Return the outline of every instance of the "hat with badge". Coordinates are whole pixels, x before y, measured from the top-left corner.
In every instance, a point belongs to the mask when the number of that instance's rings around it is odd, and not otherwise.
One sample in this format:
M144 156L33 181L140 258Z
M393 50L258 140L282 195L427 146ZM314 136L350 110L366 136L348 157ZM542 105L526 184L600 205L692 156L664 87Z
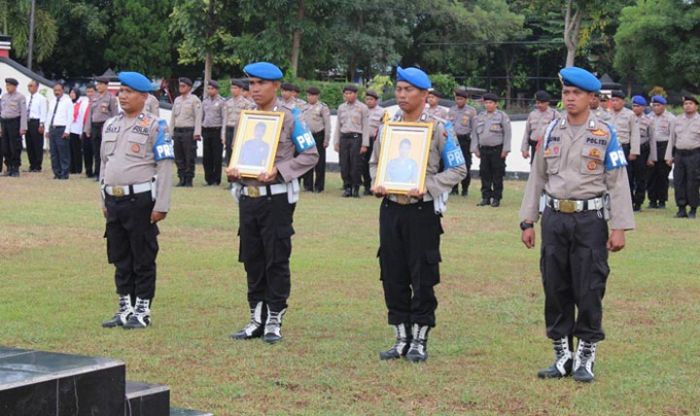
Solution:
M152 91L153 87L151 81L147 77L142 74L138 72L129 72L125 71L118 74L118 79L122 85L126 86L138 92L147 93Z
M695 96L691 95L686 95L684 96L683 97L683 102L687 101L691 101L695 103L696 105L699 104L698 100Z
M397 67L397 81L403 81L408 83L419 89L428 90L433 86L430 79L426 73L420 69L413 67L405 68Z
M233 79L231 83L233 86L236 86L240 88L245 88L245 82L241 80L237 79Z
M658 104L667 105L667 101L664 96L656 95L651 98L651 103L654 104Z
M455 96L466 98L468 98L468 92L463 88L456 88L454 92Z
M307 88L307 94L312 95L320 95L320 91L319 88L312 86L311 86Z
M5 79L6 84L15 85L13 86L18 86L18 81L14 78L5 78Z
M218 90L219 88L219 84L218 82L214 80L210 80L208 83L208 85Z
M185 77L181 77L177 80L180 84L184 84L191 87L193 84L192 80L189 78Z
M355 94L358 90L357 86L356 86L352 84L348 84L343 87L343 92L349 91L351 92L355 92Z
M264 80L275 81L281 79L283 76L283 74L279 67L271 63L267 62L256 62L246 65L243 69L244 73L253 78L258 78Z
M590 72L582 68L572 66L572 67L563 68L559 72L559 76L561 81L564 86L576 87L587 92L598 92L601 87L601 82Z
M636 95L632 97L632 104L634 105L646 107L647 106L647 102L645 98L644 97L639 95Z
M552 99L551 98L550 94L545 91L541 90L536 92L535 97L535 101L540 102L548 102Z
M612 98L616 98L625 99L626 97L625 93L621 90L614 90L612 91L611 92L611 96Z
M373 90L369 90L368 88L365 93L366 96L376 98L374 99L379 99L379 95Z
M487 92L489 93L485 93L482 97L483 101L489 101L498 102L499 98L495 93Z

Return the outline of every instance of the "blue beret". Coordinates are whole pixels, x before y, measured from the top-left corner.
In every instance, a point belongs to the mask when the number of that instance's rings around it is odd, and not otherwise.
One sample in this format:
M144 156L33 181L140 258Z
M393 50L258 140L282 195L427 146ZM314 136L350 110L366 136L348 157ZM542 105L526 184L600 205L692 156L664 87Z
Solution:
M420 89L428 90L432 86L431 82L427 74L423 71L417 68L412 67L406 68L397 67L397 81L404 81Z
M635 95L634 97L633 95L632 101L633 105L643 106L647 106L647 102L645 98L639 95Z
M664 97L659 95L656 95L651 98L651 104L656 103L664 105L667 105L667 101Z
M579 67L567 67L560 70L559 75L561 81L563 85L577 87L588 92L596 92L600 90L601 86L601 82L591 73Z
M283 74L279 67L271 63L265 62L257 62L246 65L243 70L249 77L258 78L265 80L278 80L282 78Z
M141 92L149 92L152 90L152 86L151 81L142 74L137 72L120 72L118 76L119 81L124 85L129 87L136 91Z

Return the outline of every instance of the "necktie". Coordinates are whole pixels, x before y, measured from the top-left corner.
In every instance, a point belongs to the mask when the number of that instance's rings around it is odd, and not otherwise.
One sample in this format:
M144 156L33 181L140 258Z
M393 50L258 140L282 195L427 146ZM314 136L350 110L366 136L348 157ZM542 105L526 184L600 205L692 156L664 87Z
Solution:
M51 129L53 126L54 120L61 97L58 97L56 101L56 102L52 116L49 128Z
M33 98L33 93L30 97L30 98L27 110L27 116L28 120L30 118L32 102Z

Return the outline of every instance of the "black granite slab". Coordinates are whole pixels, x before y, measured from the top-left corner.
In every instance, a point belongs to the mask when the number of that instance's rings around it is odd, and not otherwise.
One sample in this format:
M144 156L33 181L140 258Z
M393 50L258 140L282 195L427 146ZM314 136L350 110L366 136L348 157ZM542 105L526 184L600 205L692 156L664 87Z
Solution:
M126 395L125 416L169 416L170 412L169 393L169 387L162 385L127 381L126 386Z

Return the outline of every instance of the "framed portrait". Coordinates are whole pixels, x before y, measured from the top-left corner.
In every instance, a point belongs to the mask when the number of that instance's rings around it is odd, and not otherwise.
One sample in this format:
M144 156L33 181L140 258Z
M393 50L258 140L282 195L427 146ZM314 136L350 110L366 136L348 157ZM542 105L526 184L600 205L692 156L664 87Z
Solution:
M284 112L270 112L251 110L245 110L241 112L237 128L229 167L238 169L242 177L250 177L255 178L262 173L272 169L284 119Z
M387 122L384 126L381 141L381 150L378 163L377 175L374 186L383 186L389 194L406 194L412 189L418 189L421 193L425 191L425 178L431 140L434 126L430 123Z

